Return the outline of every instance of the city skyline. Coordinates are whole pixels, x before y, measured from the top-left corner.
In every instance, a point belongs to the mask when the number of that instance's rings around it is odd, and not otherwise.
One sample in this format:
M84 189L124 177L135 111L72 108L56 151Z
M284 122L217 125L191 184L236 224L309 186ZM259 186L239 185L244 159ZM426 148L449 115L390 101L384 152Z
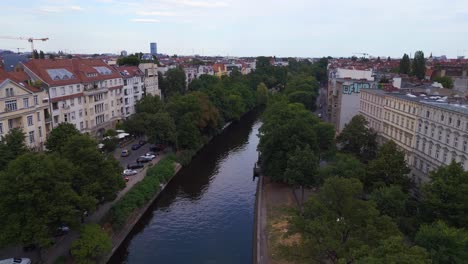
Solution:
M401 57L404 53L413 54L417 50L423 50L426 55L468 56L468 48L463 44L468 42L468 2L458 0L450 1L449 5L439 1L394 1L390 3L380 3L368 0L323 2L318 0L310 1L301 0L284 2L262 0L258 1L206 0L193 1L187 0L139 0L135 1L97 0L78 1L74 0L26 0L7 3L3 8L5 14L0 19L2 23L10 26L4 28L2 35L20 37L50 37L48 42L39 42L35 45L38 50L49 51L63 50L72 53L118 53L122 50L149 53L149 42L157 42L159 53L184 55L195 54L203 55L242 56L273 55L283 57L353 56L357 53L367 53L373 56ZM0 39L0 48L14 51L18 48L31 49L27 41Z

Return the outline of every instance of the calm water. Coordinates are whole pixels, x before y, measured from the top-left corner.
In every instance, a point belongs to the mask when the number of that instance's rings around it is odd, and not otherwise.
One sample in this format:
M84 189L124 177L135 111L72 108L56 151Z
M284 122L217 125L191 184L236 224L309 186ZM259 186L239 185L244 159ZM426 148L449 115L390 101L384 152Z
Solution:
M260 124L257 120L257 113L247 114L240 122L233 124L211 142L200 152L190 165L181 170L151 207L113 257L109 263L130 263L141 264L148 263L195 264L202 263L245 264L252 263L252 245L256 180L252 181L253 167L257 159L258 129Z

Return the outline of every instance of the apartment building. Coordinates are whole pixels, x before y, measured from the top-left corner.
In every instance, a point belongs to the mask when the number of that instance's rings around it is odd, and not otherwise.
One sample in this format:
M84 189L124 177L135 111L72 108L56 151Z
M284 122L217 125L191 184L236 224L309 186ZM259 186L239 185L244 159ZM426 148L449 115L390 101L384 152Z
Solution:
M41 88L33 86L26 82L27 76L23 73L15 73L17 72L7 73L0 68L0 137L5 135L12 129L17 128L21 128L26 135L25 142L28 147L35 150L43 150L43 145L46 140L46 135L50 130L50 118L48 106L48 97L46 92Z
M161 96L161 92L158 85L158 67L155 63L149 62L147 63L140 63L138 67L144 74L144 81L145 93L149 95L149 94L154 95Z
M125 118L127 118L135 113L135 104L143 97L144 89L144 73L136 66L114 66L121 76L123 80L123 93L122 97L123 101L121 112Z
M416 183L421 183L429 180L428 173L439 166L448 164L453 160L461 162L465 169L468 170L467 158L468 154L468 107L455 103L449 103L448 97L436 95L431 96L423 93L412 94L408 93L389 93L382 90L366 90L361 92L360 113L369 121L369 126L378 132L380 144L391 139L405 152L408 165L412 168L411 176Z
M72 59L64 59L54 60L50 59L32 60L22 64L24 70L33 81L39 81L47 86L50 108L51 108L52 122L54 127L63 122L73 123L81 133L89 133L94 136L101 137L105 130L113 127L123 118L122 113L122 96L123 80L119 73L114 69L101 60L95 59L88 59L74 58Z

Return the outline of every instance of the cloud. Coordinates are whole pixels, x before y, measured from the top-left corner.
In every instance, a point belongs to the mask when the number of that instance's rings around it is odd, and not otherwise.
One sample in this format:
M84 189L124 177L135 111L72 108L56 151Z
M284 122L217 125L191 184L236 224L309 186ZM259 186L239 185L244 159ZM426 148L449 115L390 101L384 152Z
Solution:
M180 5L192 7L209 8L213 8L224 7L228 6L228 3L226 2L218 1L212 2L214 1L201 1L183 0L168 0L168 2Z
M148 18L137 18L129 20L132 22L141 23L159 23L160 21L156 19Z
M176 17L181 16L183 15L174 12L160 11L141 11L137 12L138 15L147 16L157 16L172 17Z
M44 6L39 8L39 9L41 12L50 13L60 13L68 11L83 11L83 9L81 6L75 5L71 5L73 6Z

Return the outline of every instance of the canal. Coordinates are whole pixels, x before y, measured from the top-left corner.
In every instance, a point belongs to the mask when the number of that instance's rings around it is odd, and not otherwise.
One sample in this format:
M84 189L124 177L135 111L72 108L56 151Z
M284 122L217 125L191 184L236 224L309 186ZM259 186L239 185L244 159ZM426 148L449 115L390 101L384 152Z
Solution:
M140 264L167 263L176 264L221 263L225 264L234 263L252 264L252 251L255 195L257 179L253 180L253 167L258 157L256 149L259 141L257 136L260 125L257 113L252 112L243 117L239 122L234 123L204 147L188 166L184 167L174 178L146 213L108 263L136 263Z

